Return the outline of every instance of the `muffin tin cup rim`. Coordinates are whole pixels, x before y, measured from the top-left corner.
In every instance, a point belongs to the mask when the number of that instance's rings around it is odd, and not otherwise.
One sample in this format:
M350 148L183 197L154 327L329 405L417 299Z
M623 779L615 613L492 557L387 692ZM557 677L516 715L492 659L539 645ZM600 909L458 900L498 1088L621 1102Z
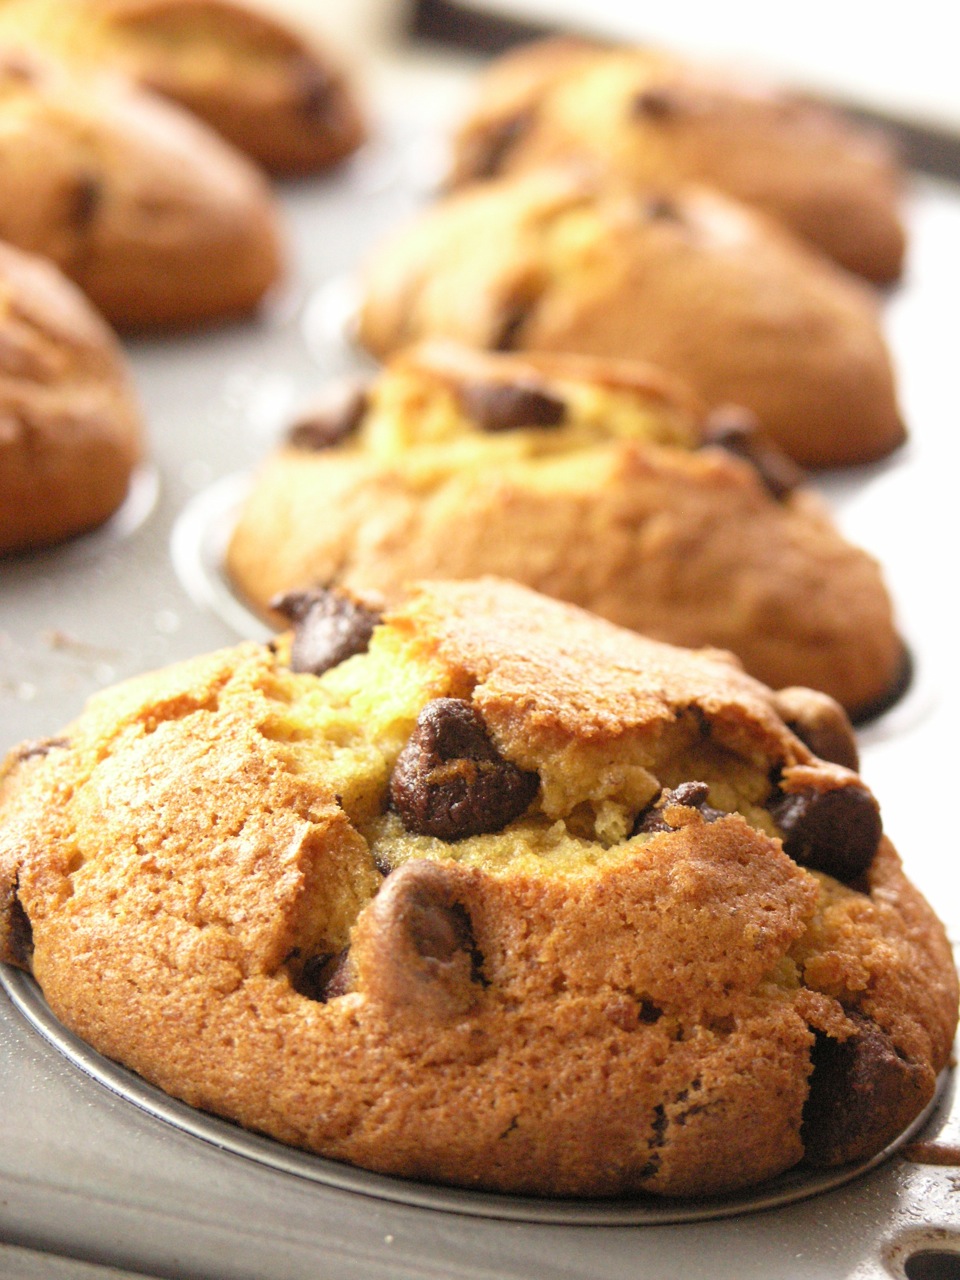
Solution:
M930 1103L896 1140L869 1160L835 1169L815 1170L794 1169L740 1193L706 1199L670 1199L651 1196L629 1200L550 1199L487 1192L421 1182L368 1171L295 1148L195 1108L163 1092L128 1069L108 1059L60 1023L47 1004L36 981L25 972L0 963L0 983L18 1012L42 1038L87 1076L143 1112L205 1142L268 1167L331 1187L409 1206L475 1217L555 1225L625 1226L666 1225L705 1221L786 1206L843 1186L882 1164L920 1132L947 1094L952 1071L943 1070Z

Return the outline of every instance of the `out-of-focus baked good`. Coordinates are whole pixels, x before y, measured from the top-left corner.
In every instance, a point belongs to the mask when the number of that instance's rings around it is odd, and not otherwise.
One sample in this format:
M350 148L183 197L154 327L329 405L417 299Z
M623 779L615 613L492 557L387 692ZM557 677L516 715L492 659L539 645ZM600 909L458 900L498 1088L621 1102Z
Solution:
M292 429L285 444L266 462L242 507L227 550L226 566L239 591L265 613L276 594L319 583L377 592L392 600L408 580L499 574L593 610L612 621L674 644L731 648L752 674L775 686L811 685L830 693L858 718L900 693L905 655L879 568L866 553L844 541L797 468L754 430L748 416L734 409L706 415L693 397L654 369L565 355L499 355L437 342L402 353L368 386L336 385Z
M275 174L314 173L345 158L364 142L366 127L357 95L343 68L326 49L275 12L236 0L7 0L0 4L0 37L12 30L55 53L86 65L112 67L190 110L232 143Z
M363 603L320 595L305 605L294 646L245 644L100 693L63 735L15 750L0 782L0 959L31 969L57 1017L92 1044L178 1097L286 1141L379 1171L502 1191L551 1195L706 1194L739 1188L806 1161L833 1166L880 1152L929 1102L956 1028L957 982L944 930L902 872L873 796L854 771L820 759L778 717L775 697L722 655L668 649L515 585L491 581L427 586L382 620Z
M525 46L496 61L481 81L474 110L458 128L450 181L454 185L558 162L581 161L638 187L694 182L713 186L772 215L846 267L876 282L889 283L901 275L906 240L899 207L904 182L893 148L880 133L855 124L827 106L736 74L693 64L659 49L596 45L583 40L556 39Z
M559 351L650 361L683 378L711 404L733 402L754 410L771 436L799 463L816 467L859 463L885 456L904 440L889 352L880 331L874 292L758 214L705 188L670 192L624 190L566 170L540 170L466 189L427 209L380 245L366 267L358 332L361 342L380 358L425 336L444 336L489 349Z
M142 448L142 429L136 397L116 337L77 289L47 262L0 243L0 554L61 541L103 523L122 503Z
M0 52L0 238L51 259L80 286L111 323L130 328L185 326L240 316L252 310L280 276L282 253L277 211L265 180L251 163L188 113L132 86L124 77L76 70L22 48Z

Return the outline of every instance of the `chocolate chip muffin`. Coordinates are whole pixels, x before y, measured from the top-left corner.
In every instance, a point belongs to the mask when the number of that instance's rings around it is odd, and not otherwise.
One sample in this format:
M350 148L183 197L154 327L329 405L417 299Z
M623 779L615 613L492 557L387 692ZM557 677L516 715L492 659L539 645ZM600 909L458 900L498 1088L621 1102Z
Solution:
M830 693L858 719L875 712L899 692L905 677L904 652L879 568L867 554L844 541L796 466L763 436L748 413L730 408L707 414L692 395L657 371L632 364L548 354L500 355L435 341L397 356L370 384L338 383L290 431L286 442L263 466L240 512L225 555L228 573L240 593L266 614L273 595L322 582L395 598L405 582L426 577L467 578L489 573L512 578L661 640L691 646L712 645L733 650L751 673L773 686L811 685Z
M188 113L132 86L121 77L72 69L27 50L2 47L0 57L0 238L49 258L71 277L114 325L130 328L191 325L239 316L253 309L279 277L281 266L280 232L275 207L265 180L249 162Z
M454 147L451 186L558 162L577 161L615 175L639 189L693 181L714 187L772 216L849 269L879 283L890 283L901 275L906 240L899 209L903 180L893 148L877 131L868 131L823 104L721 70L692 64L659 49L595 45L583 40L552 39L524 47L498 60L481 80L475 107L459 128Z
M113 334L80 292L49 263L0 242L0 554L57 542L102 524L121 504L142 449L142 427L135 393L121 352Z
M41 47L85 65L114 68L193 112L229 141L275 174L302 174L320 171L356 151L367 132L356 94L343 68L315 41L276 14L232 0L8 0L0 14L0 36L14 29Z
M292 641L241 645L102 692L63 734L13 751L0 784L0 956L32 971L57 1017L97 1048L183 1100L312 1151L386 1173L505 1192L562 1196L701 1195L741 1188L798 1164L845 1164L880 1152L930 1100L956 1028L957 982L943 928L903 874L872 794L850 766L856 750L839 709L793 690L784 703L720 653L673 650L508 582L428 584L382 617L370 601L317 594L288 602L300 625ZM833 742L846 764L812 754Z
M881 335L873 292L776 226L728 199L704 190L629 192L568 171L540 170L470 188L434 205L383 243L367 265L358 330L361 342L380 358L424 337L448 337L491 350L556 351L650 361L686 380L709 404L738 403L754 411L782 448L803 465L819 467L860 463L887 455L904 440L889 353Z

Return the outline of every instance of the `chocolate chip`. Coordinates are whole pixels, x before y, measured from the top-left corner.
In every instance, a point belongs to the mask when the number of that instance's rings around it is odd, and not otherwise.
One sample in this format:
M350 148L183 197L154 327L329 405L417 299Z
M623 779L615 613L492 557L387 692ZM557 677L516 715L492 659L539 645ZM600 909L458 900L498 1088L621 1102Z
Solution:
M490 739L480 715L466 700L442 698L430 702L419 715L413 734L399 756L390 783L390 800L408 831L454 842L472 835L499 831L525 811L538 791L538 774L522 770L502 757Z
M291 81L296 87L296 98L299 110L304 117L310 120L324 120L335 100L335 83L332 77L310 57L300 56L291 61Z
M805 473L772 441L763 435L754 414L737 406L721 406L710 413L704 423L701 443L703 447L717 447L751 464L773 497L780 501L805 482Z
M680 111L681 103L676 93L667 87L660 86L646 89L638 93L631 99L629 107L630 113L633 117L657 120L665 120L677 116Z
M352 987L352 971L349 962L349 949L345 948L338 953L328 953L309 958L304 964L295 982L296 989L303 995L312 1000L323 1003L347 993Z
M823 693L796 685L776 692L773 699L775 709L793 733L819 758L838 764L855 772L859 769L858 747L852 726L844 710L834 699Z
M15 891L10 905L7 926L7 946L13 962L23 968L30 969L34 948L32 925Z
M45 757L51 750L68 748L70 744L69 740L65 738L48 738L44 739L24 741L16 750L14 758L20 763L32 758Z
M566 405L564 401L546 391L531 380L523 380L512 383L469 383L459 389L459 399L465 413L482 430L493 433L531 426L548 427L561 424L566 414Z
M483 180L495 177L502 169L509 154L533 124L534 114L529 109L503 120L489 125L469 139L461 165L459 177L461 181Z
M36 63L24 53L16 50L6 50L0 57L0 79L7 79L29 83L37 83L40 79L39 69Z
M927 1100L928 1087L923 1068L901 1057L887 1034L874 1021L856 1012L846 1014L857 1028L854 1034L842 1043L817 1033L811 1056L813 1068L809 1093L803 1112L801 1134L807 1162L820 1166L833 1166L869 1157L887 1146L920 1111Z
M360 424L367 410L368 398L366 386L353 382L331 384L322 400L315 403L309 411L290 427L286 439L291 447L307 451L321 451L335 447L352 434Z
M520 333L531 311L531 303L525 299L511 301L505 308L490 345L492 350L503 352L517 350L521 346Z
M354 655L366 652L374 629L381 620L380 614L346 595L332 590L317 588L307 591L287 593L270 601L270 607L295 623L290 666L294 672L319 675Z
M666 809L678 806L697 809L706 822L712 822L727 815L706 803L709 790L708 784L704 782L694 781L680 784L677 788L663 790L657 800L639 815L632 834L652 834L674 831L676 828L668 823L664 815Z
M783 850L800 865L825 872L846 883L857 881L869 867L877 850L882 833L882 823L878 804L871 792L861 784L854 783L826 791L807 788L784 796L771 806L770 811L783 836Z
M651 220L680 223L684 221L683 212L677 201L663 195L654 195L645 198L643 209L644 215Z
M362 989L378 1001L398 1009L406 1008L419 1017L443 1019L461 1015L473 1006L489 982L483 972L484 958L477 945L470 913L459 895L463 892L456 867L426 860L414 860L404 863L384 881L381 890L357 923L354 942L359 953Z
M68 216L69 224L77 231L85 231L94 220L102 204L105 191L103 180L99 175L92 173L83 173L78 175L73 188Z

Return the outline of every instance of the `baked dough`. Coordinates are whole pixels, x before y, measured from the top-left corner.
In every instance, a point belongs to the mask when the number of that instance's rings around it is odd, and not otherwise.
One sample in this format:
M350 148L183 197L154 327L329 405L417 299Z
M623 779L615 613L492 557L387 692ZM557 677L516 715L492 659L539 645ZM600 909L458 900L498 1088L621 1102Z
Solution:
M392 235L372 254L363 279L358 335L365 347L381 358L421 338L443 336L488 349L558 351L653 362L684 379L711 404L740 403L757 414L765 429L797 462L816 467L861 463L887 455L904 440L889 354L880 331L874 292L759 215L707 189L638 193L565 170L539 170L469 188L443 200Z
M125 361L112 332L76 288L49 263L0 242L0 554L57 542L102 524L124 500L132 472L141 455L143 435L139 408Z
M595 45L584 40L552 39L526 46L499 59L481 79L474 108L457 132L451 175L451 186L573 159L616 176L638 188L698 181L770 214L850 270L881 284L896 280L902 272L905 236L899 209L904 182L893 148L880 133L852 123L840 111L734 73L693 64L659 49Z
M798 684L824 689L862 719L901 692L904 652L879 568L866 553L844 541L795 466L751 430L750 416L734 410L708 415L685 389L650 368L610 361L545 354L500 355L437 342L397 355L368 387L331 388L295 426L257 476L232 533L225 562L238 591L265 614L273 595L319 583L375 592L392 599L407 581L430 577L470 578L488 572L510 577L661 640L692 646L709 644L734 650L750 672L775 687Z
M61 736L13 752L0 785L0 958L31 969L56 1016L95 1047L185 1101L325 1155L387 1173L498 1191L556 1195L697 1195L736 1190L807 1160L831 1166L881 1151L930 1100L956 1028L957 980L943 928L903 875L871 793L850 769L818 759L776 714L777 699L720 654L672 650L518 586L491 580L424 587L381 621L362 600L304 599L292 670L288 644L244 644L102 692Z
M0 51L0 238L49 258L71 277L114 325L126 328L179 327L235 317L251 311L280 276L282 253L277 212L266 182L254 166L186 112L134 87L122 77L71 69L26 49Z
M54 53L89 66L113 68L188 109L270 171L281 175L318 172L352 154L365 139L366 127L357 95L346 73L327 50L276 13L235 0L7 0L0 10L0 39L12 30Z

